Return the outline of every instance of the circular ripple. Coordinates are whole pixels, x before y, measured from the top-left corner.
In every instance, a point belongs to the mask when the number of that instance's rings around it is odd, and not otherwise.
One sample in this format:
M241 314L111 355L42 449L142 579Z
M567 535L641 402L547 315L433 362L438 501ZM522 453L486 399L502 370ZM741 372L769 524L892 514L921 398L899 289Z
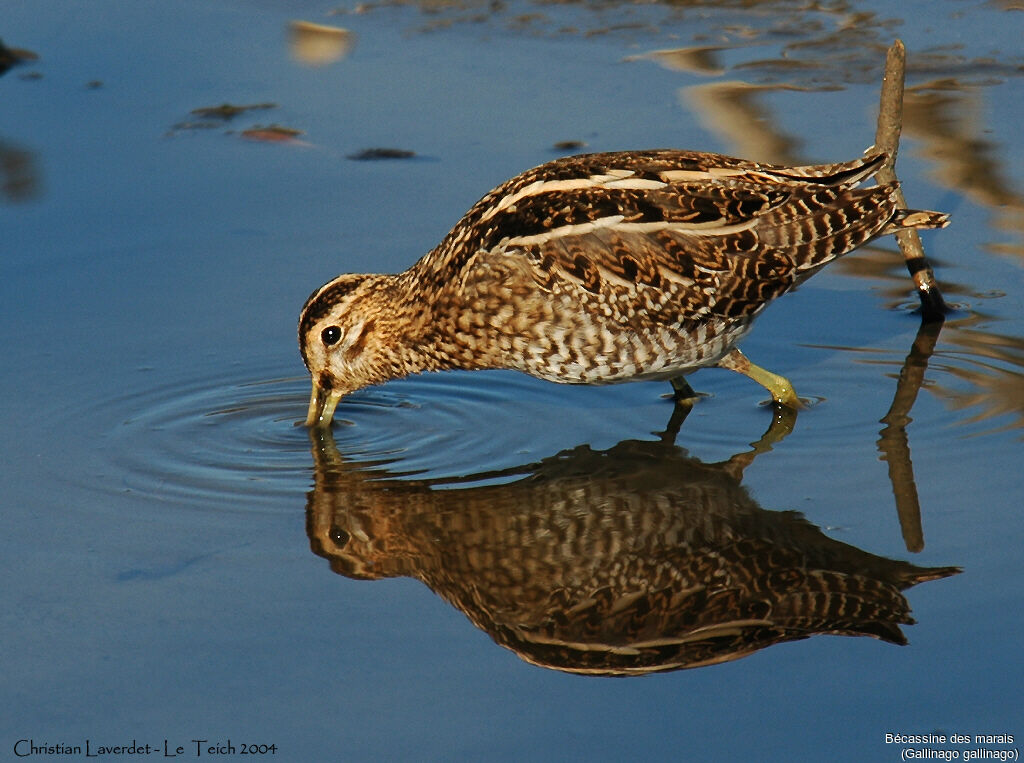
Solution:
M513 372L458 372L414 377L356 393L339 405L334 436L340 452L356 460L387 459L388 472L434 478L461 476L501 470L538 460L583 443L600 443L607 448L622 439L649 435L649 430L637 429L638 386L632 386L632 395L622 396L620 388L573 388L547 383ZM647 395L658 404L658 395Z
M314 477L310 435L302 424L309 396L309 376L288 376L237 367L208 377L165 380L156 387L148 383L160 374L140 370L120 396L99 403L94 409L78 409L77 415L92 418L87 429L106 433L95 444L102 480L93 473L82 478L106 491L139 495L155 500L232 511L293 511L303 504ZM350 461L371 463L392 475L438 479L492 473L535 462L585 443L600 451L626 440L649 440L665 429L674 408L660 383L647 383L594 387L554 385L512 372L486 372L425 374L358 391L343 400L336 412L333 434L338 450ZM729 457L760 436L769 420L758 407L717 399L698 404L676 442L699 458Z
M230 377L180 382L147 389L109 402L103 408L115 408L123 417L104 437L103 449L114 469L114 489L177 503L199 504L210 508L256 510L272 506L292 508L309 484L310 466L309 442L304 429L295 425L306 406L308 379L298 376L255 381Z
M293 510L303 502L312 482L313 459L309 434L302 424L309 396L309 376L281 376L235 368L225 374L147 384L157 373L140 370L121 395L75 413L90 419L88 430L104 432L95 445L101 479L94 472L77 477L107 492L140 495L160 501L231 511ZM453 373L419 376L360 391L345 398L337 409L333 433L339 451L354 462L371 462L395 475L449 477L493 471L528 463L586 442L609 448L621 439L649 437L671 409L660 401L660 386L623 388L571 389L510 372ZM636 407L647 397L656 404L643 407L652 420L645 424Z

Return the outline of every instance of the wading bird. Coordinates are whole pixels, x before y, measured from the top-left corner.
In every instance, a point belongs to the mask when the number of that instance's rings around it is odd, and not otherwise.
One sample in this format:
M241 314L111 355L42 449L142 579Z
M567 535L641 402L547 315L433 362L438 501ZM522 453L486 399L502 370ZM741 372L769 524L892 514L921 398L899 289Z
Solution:
M776 404L794 407L800 404L789 380L754 365L735 347L769 303L834 259L881 235L903 228L945 227L947 215L899 208L895 183L861 187L885 163L886 154L875 152L847 163L786 167L697 152L654 150L579 155L548 162L508 180L478 201L435 248L401 274L342 274L313 292L300 312L299 345L313 384L306 425L329 425L340 398L363 387L419 372L452 369L514 369L554 382L592 384L661 379L671 382L678 398L693 394L684 376L701 367L716 366L740 372L767 388Z

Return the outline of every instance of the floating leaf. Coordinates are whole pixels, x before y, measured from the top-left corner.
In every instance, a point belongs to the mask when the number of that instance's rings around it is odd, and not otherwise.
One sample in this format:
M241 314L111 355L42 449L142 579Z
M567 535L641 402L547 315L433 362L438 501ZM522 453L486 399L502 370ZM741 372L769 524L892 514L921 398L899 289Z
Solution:
M241 135L246 139L267 142L286 142L293 141L299 136L304 135L301 130L275 125L265 126L258 126L242 131Z

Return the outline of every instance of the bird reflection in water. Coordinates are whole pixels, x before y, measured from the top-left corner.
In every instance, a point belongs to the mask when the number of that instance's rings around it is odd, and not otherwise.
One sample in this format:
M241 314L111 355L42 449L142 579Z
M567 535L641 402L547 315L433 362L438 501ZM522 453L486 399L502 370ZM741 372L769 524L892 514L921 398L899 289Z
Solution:
M633 675L710 665L743 657L769 645L824 634L871 636L895 644L907 643L900 626L913 623L903 589L957 573L957 567L927 568L881 557L831 539L797 512L763 510L740 483L745 466L788 432L792 422L780 417L752 449L720 463L704 464L673 443L676 420L661 441L624 441L604 452L582 445L535 463L500 472L439 480L400 480L377 465L345 461L327 428L311 431L316 481L307 501L307 529L313 551L329 560L333 571L356 580L403 576L420 580L498 642L532 664L568 672L599 675Z

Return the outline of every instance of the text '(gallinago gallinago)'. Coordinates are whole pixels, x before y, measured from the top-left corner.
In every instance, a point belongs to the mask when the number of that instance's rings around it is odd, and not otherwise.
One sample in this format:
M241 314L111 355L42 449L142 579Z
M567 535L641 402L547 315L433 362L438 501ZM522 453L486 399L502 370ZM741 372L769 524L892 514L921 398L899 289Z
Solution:
M749 362L735 346L767 304L830 261L878 236L905 227L945 227L947 215L898 209L895 185L858 186L876 172L887 156L877 152L847 163L796 167L775 166L706 153L656 150L582 155L554 160L506 181L475 204L437 247L401 274L342 274L315 291L303 306L299 326L299 346L314 383L306 424L329 424L340 398L354 390L417 372L451 369L516 369L555 382L595 384L666 378L681 395L690 391L684 375L707 365L740 371L767 388L778 405L799 404L790 382Z

